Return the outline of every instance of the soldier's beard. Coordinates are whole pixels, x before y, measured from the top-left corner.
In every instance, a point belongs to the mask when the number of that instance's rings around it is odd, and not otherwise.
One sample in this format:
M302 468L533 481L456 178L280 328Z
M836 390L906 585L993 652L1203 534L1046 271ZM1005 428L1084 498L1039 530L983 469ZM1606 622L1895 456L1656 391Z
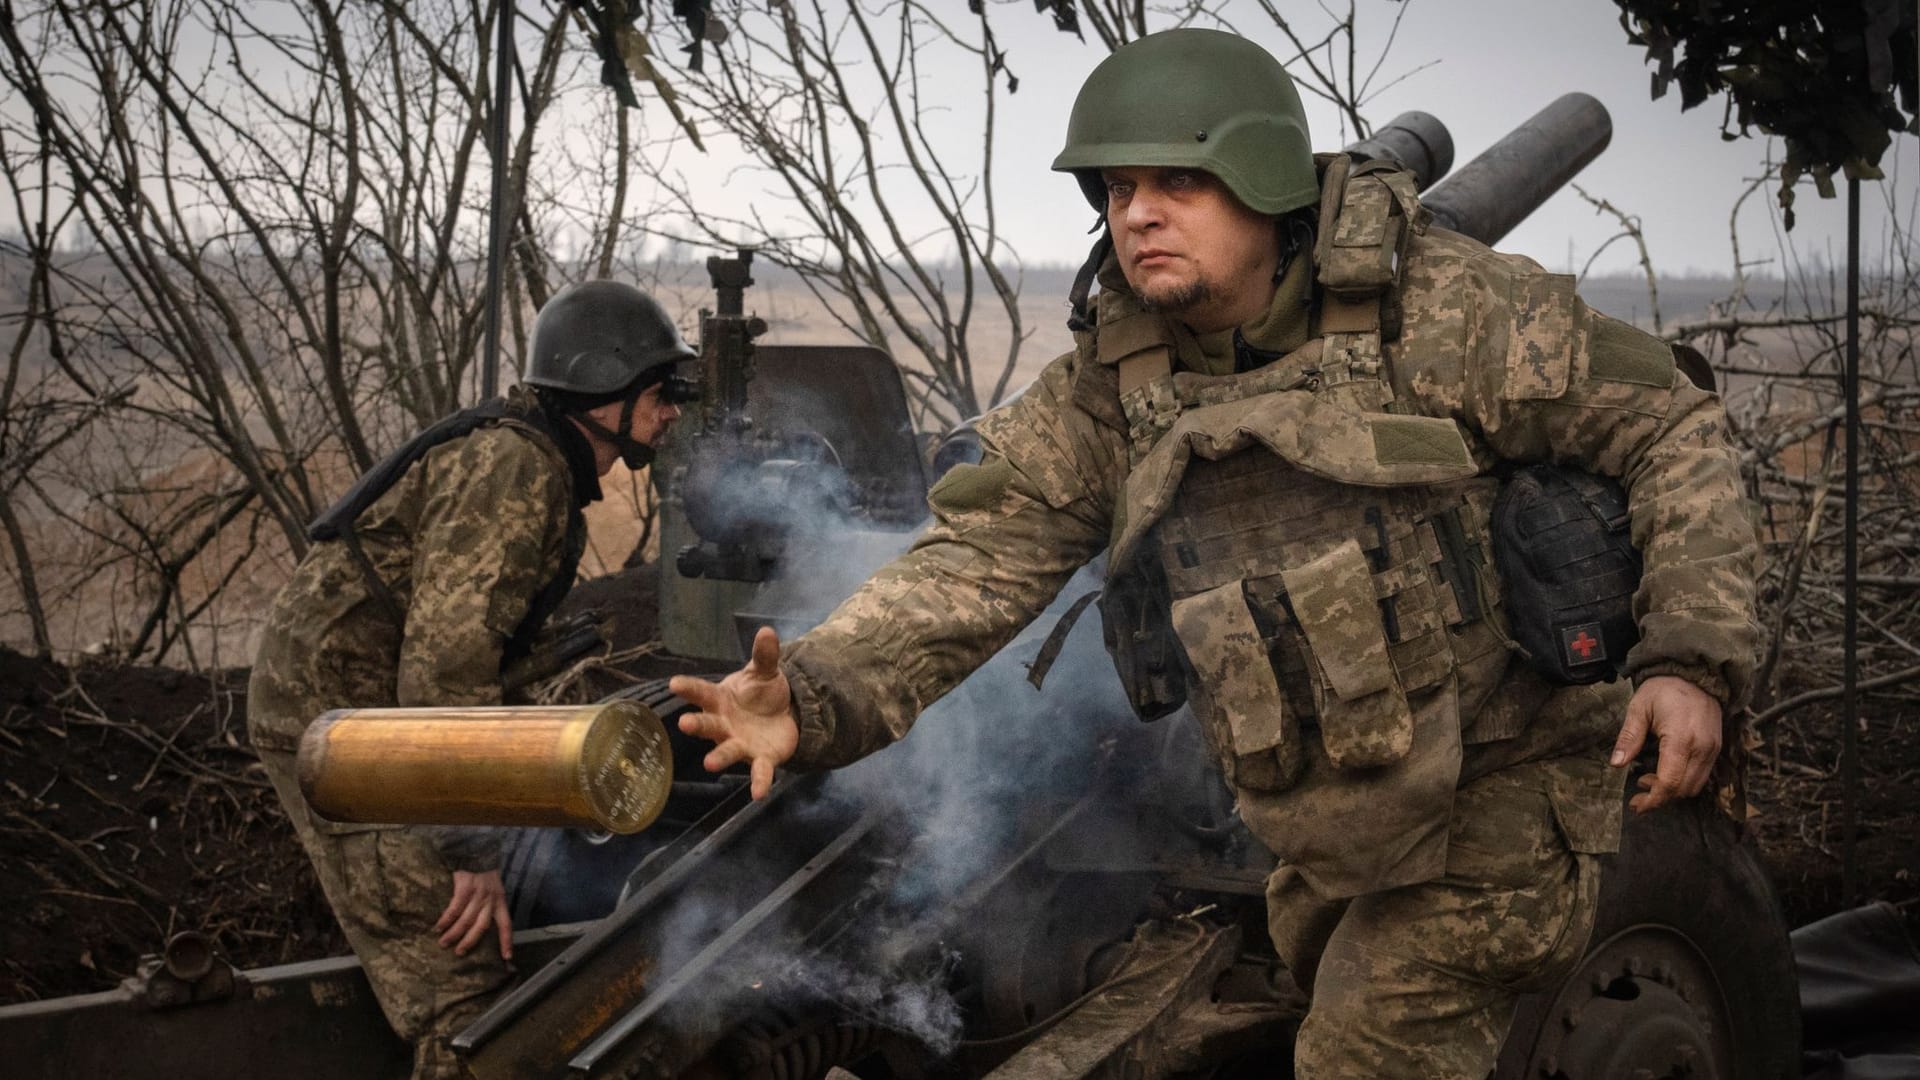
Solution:
M1179 314L1204 305L1213 299L1213 291L1208 281L1200 276L1186 281L1166 283L1135 290L1136 294L1148 310L1163 314Z

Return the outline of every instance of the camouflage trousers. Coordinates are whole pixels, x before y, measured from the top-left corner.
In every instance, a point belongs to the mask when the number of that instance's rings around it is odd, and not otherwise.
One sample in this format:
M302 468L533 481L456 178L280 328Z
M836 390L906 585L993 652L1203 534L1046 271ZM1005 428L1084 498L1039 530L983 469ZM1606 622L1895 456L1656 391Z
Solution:
M1283 865L1268 884L1269 927L1281 958L1313 1000L1295 1042L1295 1074L1305 1080L1384 1078L1481 1080L1492 1071L1521 994L1550 986L1569 973L1583 954L1594 924L1600 876L1596 857L1571 850L1557 822L1548 792L1553 761L1509 766L1466 785L1456 795L1445 874L1433 881L1340 901L1324 901L1293 871Z
M452 898L452 875L423 829L404 827L347 827L332 825L312 814L298 786L294 754L260 750L261 759L315 869L324 892L394 1031L414 1046L413 1080L454 1080L468 1075L449 1042L498 997L513 977L511 966L500 954L497 937L490 931L463 957L440 945L433 926Z

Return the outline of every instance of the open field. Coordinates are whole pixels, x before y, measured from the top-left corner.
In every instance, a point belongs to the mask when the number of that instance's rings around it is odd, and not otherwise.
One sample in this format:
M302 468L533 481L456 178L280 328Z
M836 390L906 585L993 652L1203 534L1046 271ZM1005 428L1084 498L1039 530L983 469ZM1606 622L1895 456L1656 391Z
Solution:
M130 519L157 533L185 533L202 527L196 509L207 494L239 482L219 454L159 425L115 425L71 443L37 470L54 508L23 499L18 503L56 655L121 656L147 632L142 658L181 666L217 668L249 662L265 607L292 567L286 536L253 513L244 513L212 536L203 551L180 566L178 594L164 594L142 562L143 547L165 538L139 536L126 525ZM1014 323L996 304L977 305L970 329L978 390L983 399L1003 377L1009 393L1032 379L1047 362L1073 346L1065 322L1072 269L1044 268L1026 272L1021 282L1020 347L1012 351ZM756 284L747 294L748 309L766 319L768 344L840 344L856 340L851 330L794 275L776 267L755 265ZM622 566L644 533L645 486L617 465L603 486L608 498L588 511L592 542L582 572L590 578ZM691 337L701 309L713 303L703 266L657 266L643 285L655 291ZM0 643L30 650L32 641L11 548L0 547ZM1667 322L1697 317L1732 288L1727 280L1670 280L1662 286L1661 307ZM1630 277L1591 280L1584 289L1596 308L1629 319L1649 307L1644 281ZM323 498L343 492L353 478L338 448L318 453L308 465ZM922 410L915 420L923 429L940 430L956 417ZM1755 302L1766 303L1781 295L1776 282L1752 289ZM925 371L925 364L895 341L895 355L904 365ZM182 612L196 612L176 641L165 637ZM400 440L405 425L388 423L391 440ZM115 493L111 503L97 498L103 488Z

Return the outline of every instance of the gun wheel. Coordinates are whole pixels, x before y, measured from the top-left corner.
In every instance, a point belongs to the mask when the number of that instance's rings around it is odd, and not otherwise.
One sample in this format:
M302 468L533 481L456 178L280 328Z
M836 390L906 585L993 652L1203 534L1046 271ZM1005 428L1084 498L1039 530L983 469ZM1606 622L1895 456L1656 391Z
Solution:
M1753 848L1706 797L1643 815L1626 812L1620 853L1603 858L1601 896L1592 945L1575 972L1555 988L1522 998L1496 1073L1499 1080L1603 1080L1617 1077L1650 1080L1783 1080L1800 1075L1800 1029L1797 976L1784 922Z
M1564 982L1545 1012L1547 1017L1523 1075L1542 1078L1633 1077L1720 1080L1734 1076L1729 1042L1730 1018L1724 992L1699 947L1669 926L1640 926L1617 933L1590 952L1579 969Z

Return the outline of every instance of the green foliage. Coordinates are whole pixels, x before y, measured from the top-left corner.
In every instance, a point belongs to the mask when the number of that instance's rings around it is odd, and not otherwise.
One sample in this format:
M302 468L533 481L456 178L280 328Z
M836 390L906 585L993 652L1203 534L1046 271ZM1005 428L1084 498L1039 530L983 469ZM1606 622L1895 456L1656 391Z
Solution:
M1729 97L1722 137L1731 140L1755 128L1785 140L1779 197L1791 229L1793 185L1803 175L1811 176L1822 198L1834 196L1833 172L1863 179L1881 179L1878 163L1890 144L1892 131L1917 131L1916 11L1909 0L1617 0L1630 42L1646 47L1647 61L1655 66L1651 95L1657 99L1677 82L1684 111L1723 91Z

